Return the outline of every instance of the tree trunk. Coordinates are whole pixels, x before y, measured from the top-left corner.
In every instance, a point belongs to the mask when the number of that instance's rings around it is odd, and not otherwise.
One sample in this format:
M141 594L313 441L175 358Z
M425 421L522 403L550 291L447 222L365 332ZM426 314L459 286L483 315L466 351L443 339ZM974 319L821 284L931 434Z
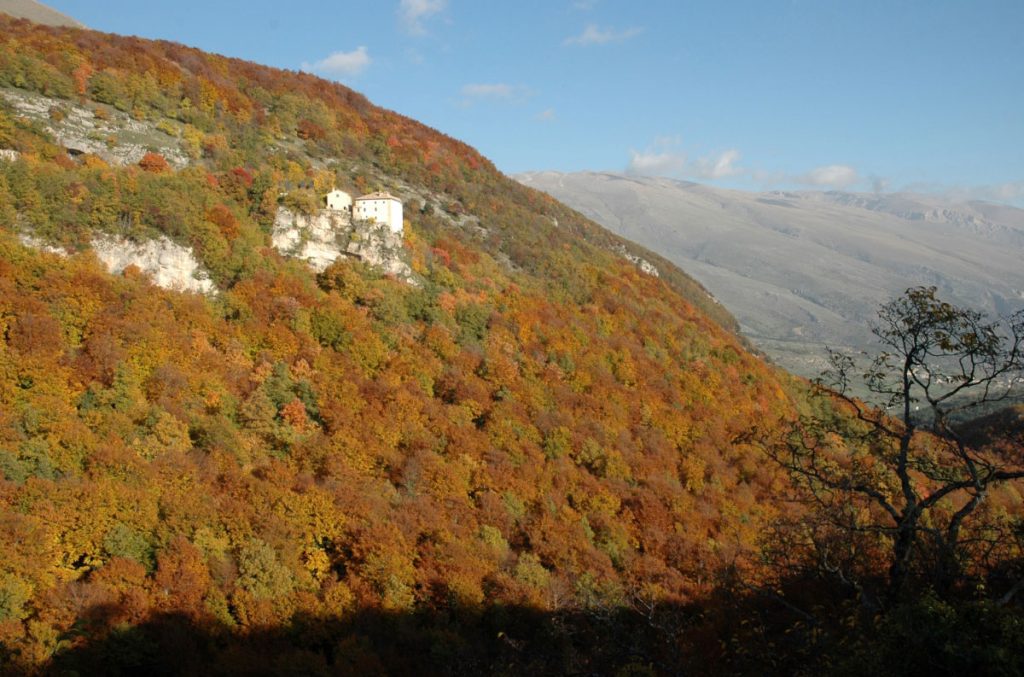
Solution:
M935 581L936 590L941 593L948 592L961 579L962 567L958 557L956 543L944 544L939 545L938 560L936 564Z
M889 596L896 599L901 593L908 574L908 565L914 542L915 528L915 522L904 522L897 530L893 547L893 559L889 572Z

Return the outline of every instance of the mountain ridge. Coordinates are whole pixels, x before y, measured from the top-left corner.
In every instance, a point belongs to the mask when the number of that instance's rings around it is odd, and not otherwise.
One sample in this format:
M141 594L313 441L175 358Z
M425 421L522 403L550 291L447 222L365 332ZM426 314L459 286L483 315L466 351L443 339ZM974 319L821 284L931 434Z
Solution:
M659 252L693 274L736 314L746 335L789 369L813 377L822 367L823 344L860 350L872 346L867 324L878 304L914 285L935 285L952 300L995 313L1009 312L1024 303L1024 275L1017 264L1024 252L1024 210L982 202L953 204L934 196L907 194L877 195L811 191L775 191L758 193L721 189L690 182L606 172L578 173L539 172L516 175L527 185L545 190L620 234Z
M29 20L42 25L85 28L84 24L73 18L49 7L36 0L0 0L0 13L4 13L17 18Z

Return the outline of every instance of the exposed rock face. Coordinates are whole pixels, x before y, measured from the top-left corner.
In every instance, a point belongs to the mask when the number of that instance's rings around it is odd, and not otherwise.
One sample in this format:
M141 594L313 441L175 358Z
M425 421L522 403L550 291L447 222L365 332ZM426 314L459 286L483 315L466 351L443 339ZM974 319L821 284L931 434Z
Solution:
M100 235L91 242L96 255L111 273L118 274L132 264L151 277L156 285L168 289L204 293L211 293L215 291L215 285L193 256L191 250L181 246L164 237L142 243L134 243L124 239L108 235Z
M631 262L639 268L641 272L656 277L660 277L660 273L656 266L639 256L632 254L623 246L616 249L617 253L623 258Z
M272 236L272 245L286 255L304 260L317 272L324 270L343 254L344 248L348 243L348 234L351 229L351 218L345 211L324 210L313 216L304 215L281 207L276 215Z
M322 210L311 217L281 207L276 215L272 236L272 245L284 254L304 260L317 272L324 270L340 257L356 258L408 282L414 281L412 271L403 257L402 235L392 233L387 226L360 221L354 222L346 211Z
M0 149L0 160L4 160L12 162L16 161L20 158L20 154L18 151L9 149Z
M217 291L213 281L194 257L190 249L177 244L164 236L142 243L137 243L115 236L103 234L92 238L92 249L111 274L120 274L129 266L133 265L149 276L157 286L167 289L208 294ZM67 250L52 245L30 233L21 233L18 238L26 246L64 257L70 255Z
M402 257L404 251L401 235L392 232L387 225L365 224L358 224L345 250L346 255L357 258L383 271L407 282L414 283L410 267Z
M65 249L51 245L41 239L30 234L19 234L19 239L25 246L63 257L69 256Z
M115 165L135 164L151 149L163 155L172 166L179 169L188 165L189 159L178 139L158 129L152 123L135 120L123 112L104 107L108 119L100 119L91 109L66 101L22 90L5 88L0 90L0 96L12 106L16 113L41 122L59 144L74 153L92 153ZM61 111L59 116L50 115L52 110Z

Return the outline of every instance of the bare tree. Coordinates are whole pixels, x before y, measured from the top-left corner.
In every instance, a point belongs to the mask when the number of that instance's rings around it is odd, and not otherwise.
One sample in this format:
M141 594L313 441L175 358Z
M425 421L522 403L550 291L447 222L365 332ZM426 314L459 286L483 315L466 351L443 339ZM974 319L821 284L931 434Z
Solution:
M1024 453L1019 442L998 449L976 445L958 431L957 420L1020 393L1024 372L1024 310L992 321L974 310L957 307L937 299L935 287L918 287L883 305L872 328L883 349L862 367L854 357L830 350L830 367L816 383L818 393L830 399L831 405L804 417L783 439L767 446L769 454L789 471L800 488L843 534L863 534L888 557L888 591L898 594L914 567L940 588L954 584L962 576L972 555L999 537L992 531L964 528L997 485L1024 478ZM851 394L854 383L863 383L885 409L870 406Z

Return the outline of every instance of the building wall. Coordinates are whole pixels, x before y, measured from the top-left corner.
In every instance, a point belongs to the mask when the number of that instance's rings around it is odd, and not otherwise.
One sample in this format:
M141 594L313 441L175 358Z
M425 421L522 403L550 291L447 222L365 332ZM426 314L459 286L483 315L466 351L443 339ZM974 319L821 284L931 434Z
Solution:
M348 193L338 190L334 190L327 194L327 208L333 210L346 210L352 207L352 198Z
M371 199L365 200L359 199L354 202L353 217L358 220L372 220L378 223L386 223L392 232L400 234L403 230L403 210L401 202L391 199Z

